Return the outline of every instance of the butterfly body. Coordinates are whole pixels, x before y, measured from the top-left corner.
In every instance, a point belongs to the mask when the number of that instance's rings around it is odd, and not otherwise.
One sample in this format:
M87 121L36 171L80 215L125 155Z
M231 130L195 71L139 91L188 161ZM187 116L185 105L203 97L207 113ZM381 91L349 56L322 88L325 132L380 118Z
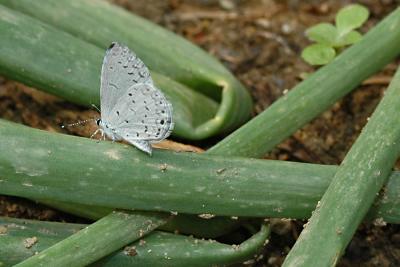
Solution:
M100 128L102 132L105 136L114 141L119 141L123 139L120 135L118 135L114 127L108 123L107 122L103 122L101 119L97 119L97 124Z
M103 134L104 134L113 141L124 140L130 143L146 153L151 154L152 149L150 144L159 142L168 137L172 130L174 125L172 121L172 106L160 90L156 88L150 76L150 72L141 60L131 51L126 47L117 43L113 43L107 51L103 63L101 77L101 87L100 91L101 101L101 118L97 122Z

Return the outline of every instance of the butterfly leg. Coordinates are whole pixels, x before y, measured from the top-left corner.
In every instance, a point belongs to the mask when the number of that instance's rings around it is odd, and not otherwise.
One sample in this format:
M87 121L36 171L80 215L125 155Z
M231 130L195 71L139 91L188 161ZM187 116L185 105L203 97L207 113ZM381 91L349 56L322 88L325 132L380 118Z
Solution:
M97 129L92 135L91 138L96 134L99 132L101 133L101 135L100 139L97 139L96 142L99 143L102 139L103 137L104 139L105 134L103 130L101 128Z
M101 129L100 128L96 130L90 137L91 140Z

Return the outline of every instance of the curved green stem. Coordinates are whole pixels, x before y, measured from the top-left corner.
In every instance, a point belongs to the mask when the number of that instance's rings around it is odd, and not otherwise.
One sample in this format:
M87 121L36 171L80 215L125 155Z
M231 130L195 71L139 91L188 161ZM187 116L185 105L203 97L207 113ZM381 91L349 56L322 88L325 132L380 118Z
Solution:
M66 95L68 100L88 106L99 101L99 75L105 49L114 41L124 43L136 52L151 70L160 74L155 77L156 84L169 95L171 91L179 91L184 87L189 87L194 96L204 95L214 102L219 102L218 109L208 109L204 100L192 99L196 106L184 105L188 109L192 111L193 120L186 116L186 122L191 122L189 130L174 132L183 138L199 140L234 129L250 118L252 104L248 92L238 80L215 59L207 53L184 39L150 22L105 1L95 0L90 1L48 0L35 1L15 0L0 0L1 4L37 19L33 19L3 7L6 11L0 19L12 13L13 21L3 19L4 28L0 27L1 32L7 35L7 40L1 40L0 43L10 57L23 63L20 67L6 72L14 79L25 77L31 70L30 64L39 64L33 68L43 71L39 75L33 74L34 86L45 89L54 84L58 85L51 92L61 96ZM161 76L169 77L182 84L176 88L174 84L164 83L156 77ZM171 98L174 109L183 105ZM178 115L176 122L178 131L182 123ZM15 43L23 53L15 54ZM52 82L43 82L43 77L51 77ZM24 58L31 52L35 57ZM46 60L50 62L55 68L45 64ZM182 109L177 115L185 113ZM21 82L30 82L23 78ZM201 110L192 110L199 106ZM17 39L22 34L25 38ZM77 78L81 83L75 82ZM24 72L19 68L25 68ZM74 94L71 98L68 94Z
M260 231L244 242L236 246L223 244L213 240L196 239L192 237L185 236L156 231L152 232L144 239L130 244L126 247L94 263L93 266L200 266L224 265L238 263L253 257L264 244L269 235L269 227L263 226ZM0 217L0 227L3 231L0 240L0 266L11 266L32 256L44 250L77 232L87 225L26 220L10 218ZM29 247L23 245L31 238L36 236L36 241Z

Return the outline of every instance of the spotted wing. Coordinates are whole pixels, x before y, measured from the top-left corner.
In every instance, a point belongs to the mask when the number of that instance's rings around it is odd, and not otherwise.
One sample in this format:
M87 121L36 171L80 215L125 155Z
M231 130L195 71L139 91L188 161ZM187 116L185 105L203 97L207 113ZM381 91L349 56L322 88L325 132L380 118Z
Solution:
M129 142L137 140L147 141L151 143L155 143L167 138L170 134L174 126L172 119L172 106L161 91L156 88L152 83L144 83L131 86L118 100L111 112L110 117L112 121L112 126L118 135Z
M100 93L101 105L100 103L101 111L101 116L102 120L111 123L110 118L110 113L117 103L117 102L130 86L137 84L146 83L153 84L149 71L142 61L137 57L135 53L131 51L125 46L115 42L113 42L107 51L103 61L101 76L101 84Z

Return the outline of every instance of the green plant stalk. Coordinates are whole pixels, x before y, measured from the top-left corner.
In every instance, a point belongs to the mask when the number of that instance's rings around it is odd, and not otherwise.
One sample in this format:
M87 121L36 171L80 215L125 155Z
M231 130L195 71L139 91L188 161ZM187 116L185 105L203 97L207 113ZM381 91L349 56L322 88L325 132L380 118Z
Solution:
M269 228L264 226L260 231L238 246L234 247L211 240L201 240L189 237L156 231L152 232L141 241L136 241L128 246L132 252L136 251L137 254L131 256L127 254L129 249L119 251L93 264L95 266L204 266L221 265L226 264L239 263L252 257L264 243L269 235ZM0 217L0 228L5 230L0 239L0 265L5 267L14 265L42 251L84 228L87 225L37 221ZM24 241L28 238L37 237L37 242L32 247L28 248L24 246Z
M361 41L346 50L329 64L323 67L295 87L287 94L275 102L266 110L224 139L208 151L210 152L228 155L259 157L265 154L308 122L330 107L339 99L348 93L368 77L379 70L396 57L400 52L400 8L398 8L388 16L366 34Z
M191 235L204 238L214 238L228 233L239 227L242 220L234 219L227 217L218 217L203 219L198 216L189 214L179 214L179 216L175 216L166 222L166 224L162 225L158 228L160 230L177 233ZM88 219L97 220L109 214L112 210L111 208L85 205L81 204L77 205L78 204L64 202L40 200L39 202L63 211Z
M350 241L358 226L366 214L384 183L390 175L391 170L400 154L400 125L398 121L398 109L400 105L400 69L399 67L383 98L360 135L346 156L328 188L299 238L285 260L284 266L332 266L336 265L345 248Z
M94 140L78 137L47 132L0 120L0 194L4 194L36 199L52 200L113 208L150 210L155 211L171 211L181 213L203 214L208 213L215 215L261 217L307 218L326 189L338 167L289 162L250 159L190 153L177 153L169 151L155 150L152 158L127 145L106 141L98 143ZM400 185L393 181L394 185L383 195L377 208L383 209L383 216L391 216L395 220L400 221L400 207L397 195L400 189ZM398 173L394 173L392 179L396 180Z
M96 261L109 254L134 241L139 239L165 222L167 216L160 213L156 214L145 214L114 211L110 214L87 227L33 256L14 266L20 267L25 266L85 266ZM130 224L130 228L125 226Z
M0 74L76 103L88 106L92 104L99 105L100 72L105 50L77 38L23 14L0 5L0 31L2 35L0 42ZM152 76L157 86L163 90L171 101L174 108L174 118L175 124L174 135L185 138L198 139L212 135L217 134L219 130L210 126L209 123L215 124L227 120L226 116L237 116L235 112L216 118L219 108L216 101L156 72L152 72ZM233 124L237 124L239 120L236 120ZM204 127L208 128L203 131Z
M50 54L46 51L48 46L53 47L60 43L65 47L57 57L68 57L73 61L80 58L85 64L81 67L90 68L89 75L85 73L79 75L81 79L89 80L83 84L91 83L90 91L95 95L91 99L98 100L100 68L105 49L114 41L125 43L137 53L151 70L167 76L179 82L220 102L219 108L206 120L196 120L196 116L201 116L202 112L210 113L206 107L197 112L193 112L193 123L190 130L183 137L191 139L203 139L219 133L235 129L250 117L252 106L250 96L244 87L219 62L204 51L180 37L150 22L105 1L70 1L66 0L52 1L16 1L0 0L1 4L20 11L65 31L100 48L101 56L96 56L93 60L85 55L88 49L95 50L82 43L76 47L75 42L66 42L65 38L59 39L59 34L52 31L45 34L51 41L47 42L42 38L32 46L24 46L35 52L35 47L41 50L34 55L43 54L50 58ZM32 25L25 25L21 27L17 24L18 31L24 35L36 37L37 30ZM79 96L71 100L81 104L90 105L89 100ZM84 94L87 90L81 90L81 85L77 84L73 88L77 94ZM52 90L57 94L63 93L64 89ZM76 54L70 55L69 50L73 51L77 49L80 51ZM56 58L58 67L65 65ZM9 30L5 28L9 33L14 34L16 30ZM163 84L159 84L160 88L164 89ZM179 90L172 86L171 90ZM14 41L10 48L16 45ZM88 52L93 55L93 50ZM61 73L65 74L65 68ZM179 124L179 120L174 120ZM44 70L49 71L48 67Z

